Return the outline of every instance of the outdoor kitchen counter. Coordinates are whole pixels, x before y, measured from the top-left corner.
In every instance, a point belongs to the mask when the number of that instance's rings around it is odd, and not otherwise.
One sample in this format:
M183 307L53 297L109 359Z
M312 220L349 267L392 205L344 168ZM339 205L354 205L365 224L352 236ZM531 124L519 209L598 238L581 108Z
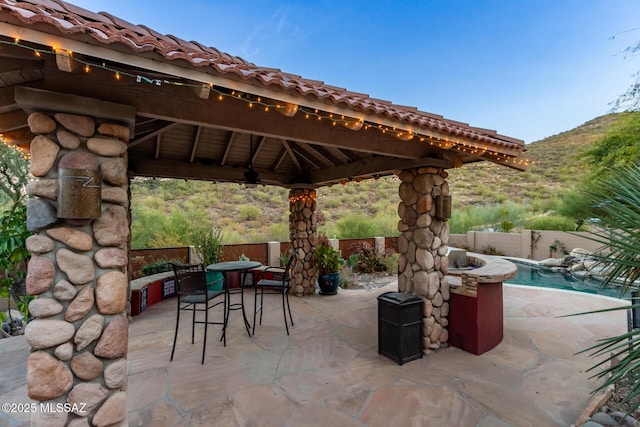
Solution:
M448 272L450 276L454 276L449 282L455 286L455 282L460 283L460 280L455 280L455 276L469 276L473 278L473 281L477 283L494 283L503 282L517 276L517 265L500 257L490 256L473 253L467 253L467 260L469 265L478 266L473 268L449 268Z
M502 282L517 276L517 265L498 257L488 256L473 253L467 255L467 267L461 268L451 268L447 276L450 294L449 306L449 344L474 354L478 355L490 350L499 344L503 338L503 305Z

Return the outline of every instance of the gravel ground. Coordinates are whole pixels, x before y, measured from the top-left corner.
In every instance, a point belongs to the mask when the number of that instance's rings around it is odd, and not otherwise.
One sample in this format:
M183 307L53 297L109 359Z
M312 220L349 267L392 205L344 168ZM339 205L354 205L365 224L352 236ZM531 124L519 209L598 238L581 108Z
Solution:
M343 286L348 281L348 285L342 287L346 289L365 290L375 290L397 280L397 273L378 273L364 274L354 273L347 268L344 268L341 272L341 278Z

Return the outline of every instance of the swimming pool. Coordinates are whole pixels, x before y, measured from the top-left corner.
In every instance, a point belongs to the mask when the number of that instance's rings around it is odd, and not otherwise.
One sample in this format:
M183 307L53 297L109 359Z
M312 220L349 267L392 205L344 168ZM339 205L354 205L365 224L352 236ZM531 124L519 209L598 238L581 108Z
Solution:
M507 280L505 283L515 284L529 286L533 286L576 291L607 296L617 298L621 297L619 289L602 288L599 281L590 278L580 279L568 273L555 272L548 268L525 263L521 261L507 258L507 260L515 264L518 269L517 277ZM630 298L626 294L625 299Z

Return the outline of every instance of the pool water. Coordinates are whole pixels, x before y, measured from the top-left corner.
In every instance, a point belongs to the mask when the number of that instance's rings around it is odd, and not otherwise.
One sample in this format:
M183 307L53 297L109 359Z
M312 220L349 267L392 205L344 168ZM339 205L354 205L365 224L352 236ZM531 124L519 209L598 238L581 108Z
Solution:
M517 277L512 279L508 279L505 283L515 284L529 286L533 286L576 291L607 296L617 298L621 297L619 289L602 288L600 281L588 278L577 278L568 273L555 272L547 268L523 263L512 259L507 259L516 265L518 269ZM625 299L630 298L626 294Z

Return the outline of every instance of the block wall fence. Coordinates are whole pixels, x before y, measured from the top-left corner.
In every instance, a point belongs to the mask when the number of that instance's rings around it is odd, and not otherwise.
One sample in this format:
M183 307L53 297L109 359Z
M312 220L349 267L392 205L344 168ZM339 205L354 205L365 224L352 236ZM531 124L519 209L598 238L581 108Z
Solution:
M503 255L519 258L538 260L554 257L558 258L563 256L563 249L568 252L576 248L580 248L595 252L601 245L588 239L589 233L581 232L572 233L556 231L524 230L518 233L478 232L473 231L465 234L451 234L449 240L449 247L460 247L480 254L488 248L493 248ZM243 254L266 265L279 266L279 254L286 253L289 247L289 242L267 242L260 243L225 245L223 252L224 260L236 260ZM131 251L132 269L134 278L140 277L140 268L146 264L161 260L181 260L185 262L198 262L198 258L191 247L172 247L174 248L135 249ZM376 238L350 239L331 239L331 244L342 251L343 257L347 258L353 252L352 246L359 242L366 242L376 249L380 255L389 250L397 251L397 237L378 237ZM551 251L551 247L557 247L556 253Z

